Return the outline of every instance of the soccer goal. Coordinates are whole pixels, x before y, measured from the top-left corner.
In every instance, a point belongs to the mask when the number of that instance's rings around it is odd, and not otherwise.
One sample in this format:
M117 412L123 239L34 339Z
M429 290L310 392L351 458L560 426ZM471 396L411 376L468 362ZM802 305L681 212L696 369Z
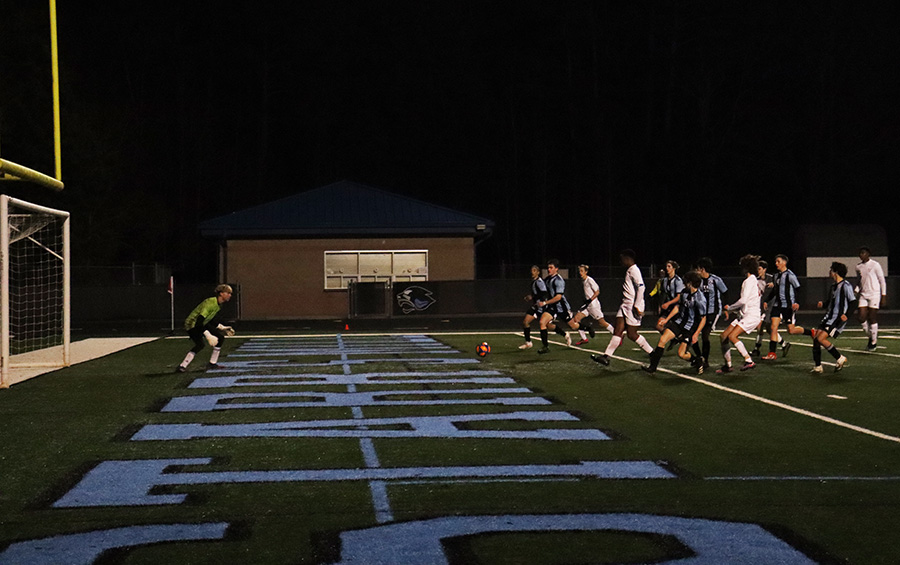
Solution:
M4 195L0 195L0 308L0 356L0 388L8 388L11 369L22 367L61 367L70 364L70 284L69 213L33 204Z

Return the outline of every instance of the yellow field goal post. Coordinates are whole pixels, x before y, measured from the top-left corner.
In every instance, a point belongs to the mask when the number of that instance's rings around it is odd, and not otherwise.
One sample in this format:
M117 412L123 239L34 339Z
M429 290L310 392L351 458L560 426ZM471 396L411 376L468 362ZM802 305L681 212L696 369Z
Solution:
M0 194L0 358L0 389L10 386L10 371L18 367L61 367L69 365L71 332L70 248L69 213L31 203Z

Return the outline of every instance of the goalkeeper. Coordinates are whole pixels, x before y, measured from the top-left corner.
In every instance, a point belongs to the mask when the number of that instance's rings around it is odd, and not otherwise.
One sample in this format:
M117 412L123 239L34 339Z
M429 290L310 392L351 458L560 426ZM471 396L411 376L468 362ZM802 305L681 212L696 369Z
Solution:
M204 347L204 342L208 343L213 349L207 369L219 368L218 359L225 336L233 336L235 332L232 327L213 323L214 318L220 310L222 304L230 300L233 292L232 287L226 284L220 284L215 289L216 295L201 302L189 315L185 321L185 328L195 347L189 351L181 364L177 367L176 372L183 373L194 358Z

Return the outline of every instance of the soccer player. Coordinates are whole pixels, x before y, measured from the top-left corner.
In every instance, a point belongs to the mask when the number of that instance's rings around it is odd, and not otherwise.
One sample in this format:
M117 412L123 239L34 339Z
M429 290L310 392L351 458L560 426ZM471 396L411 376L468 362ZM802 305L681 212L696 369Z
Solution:
M757 274L758 284L761 295L761 318L760 323L757 329L757 335L754 349L751 353L751 356L759 357L763 339L763 336L766 332L766 327L770 324L772 308L774 304L771 299L773 292L772 284L774 279L773 275L767 273L768 267L768 263L760 258Z
M829 274L834 282L826 308L826 313L818 329L810 329L809 333L813 339L813 358L815 365L811 373L822 373L821 358L821 350L823 346L835 359L835 372L841 371L847 362L847 358L840 353L830 340L838 337L843 330L848 320L848 315L856 306L857 300L851 285L845 278L847 273L847 268L845 264L838 262L832 262ZM824 302L819 301L817 306L821 308Z
M639 269L635 263L635 252L630 249L625 249L620 254L620 260L627 270L623 287L623 298L622 303L617 313L614 333L604 353L600 355L591 355L592 360L607 367L610 363L609 358L615 351L621 343L623 334L625 334L648 354L652 352L653 348L644 337L638 333L645 307L644 298L644 282Z
M642 370L651 373L655 372L668 344L680 341L678 356L689 361L695 357L686 352L689 344L696 344L706 320L706 308L705 295L699 291L700 277L694 270L685 274L683 280L685 287L678 296L678 302L672 306L665 318L660 319L658 327L662 332L656 348L650 354L650 365L642 365ZM699 374L703 372L703 367L701 363L697 365Z
M859 293L859 309L858 316L864 330L869 339L866 349L873 352L877 347L878 327L877 313L880 307L886 304L886 283L883 269L878 262L870 258L871 250L864 245L859 251L861 262L856 265L856 271L859 281L857 289Z
M740 335L757 329L761 321L761 310L760 291L757 274L759 265L757 256L751 255L746 255L740 259L740 265L745 277L741 287L741 294L739 300L733 304L724 306L726 320L730 312L736 311L740 313L721 334L721 347L725 364L718 370L717 374L728 373L732 371L731 347L732 343L745 360L741 372L756 367L744 344L739 339Z
M697 261L697 270L701 278L700 290L705 294L707 305L706 323L701 334L702 347L701 356L702 365L704 369L709 369L709 356L711 348L710 334L714 329L722 310L722 296L728 289L723 280L710 272L713 265L712 260L708 257L703 257Z
M659 331L664 332L665 321L668 315L679 301L682 292L685 288L684 280L676 273L679 265L675 260L667 260L665 267L665 277L660 280L660 304L659 319L657 324L657 328L664 328Z
M780 340L778 329L782 321L786 319L788 333L793 335L804 334L804 328L795 325L795 313L799 308L799 304L796 299L796 289L800 287L799 281L795 274L787 267L789 258L782 254L778 254L775 259L776 271L773 278L772 295L773 304L771 318L769 352L763 359L772 360L777 358L775 351L777 342L782 341L782 356L786 356L791 347L791 343Z
M583 287L585 298L585 302L578 310L575 314L573 319L569 321L569 326L573 329L578 329L581 338L575 345L583 345L589 342L585 333L586 330L592 339L595 335L595 331L592 325L581 322L585 318L589 316L595 320L610 333L614 333L614 328L604 319L599 297L600 291L599 286L593 278L588 274L589 270L589 266L583 264L578 266L579 275L583 282Z
M548 329L551 325L555 325L555 331L565 338L567 345L571 345L571 337L562 329L559 322L566 323L570 320L570 307L565 295L565 280L558 274L559 268L559 261L551 258L548 262L548 270L549 276L546 281L548 299L538 301L537 305L543 309L540 321L540 332L542 344L542 348L538 350L539 355L549 353Z
M218 359L225 336L230 336L234 335L233 327L220 324L214 325L213 320L220 310L222 304L230 300L233 292L232 287L226 284L220 284L215 289L215 295L202 301L186 318L184 326L195 345L187 354L182 363L176 368L176 372L186 372L188 366L194 358L204 347L204 342L208 342L213 348L207 369L219 368Z
M545 281L541 277L541 268L537 265L532 265L531 270L532 283L531 286L531 293L524 297L526 301L531 302L531 306L526 312L523 322L523 330L525 342L518 349L530 349L533 345L531 339L531 323L542 316L543 312L543 308L538 306L538 302L543 301L547 299L547 289Z

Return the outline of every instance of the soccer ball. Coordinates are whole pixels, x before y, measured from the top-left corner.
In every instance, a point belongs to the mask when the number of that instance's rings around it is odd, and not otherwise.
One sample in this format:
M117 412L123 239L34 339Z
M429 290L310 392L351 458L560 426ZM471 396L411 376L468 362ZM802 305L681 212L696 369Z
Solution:
M487 342L483 342L476 346L476 353L481 357L486 356L491 350L490 346Z

